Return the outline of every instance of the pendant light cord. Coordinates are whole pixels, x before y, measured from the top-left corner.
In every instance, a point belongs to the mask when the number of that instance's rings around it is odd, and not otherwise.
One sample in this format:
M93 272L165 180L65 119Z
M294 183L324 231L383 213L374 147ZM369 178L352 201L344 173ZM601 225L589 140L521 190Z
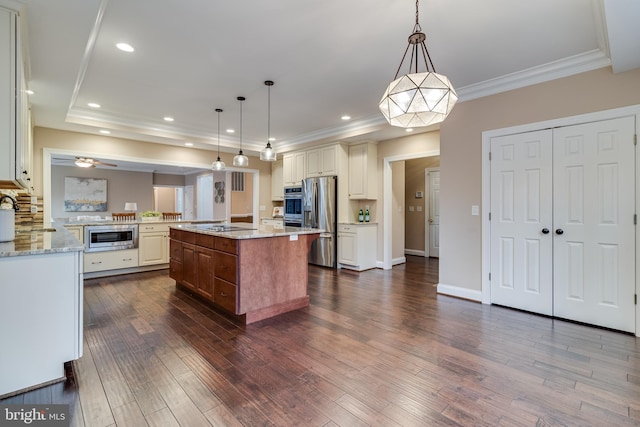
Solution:
M223 110L219 108L216 109L217 115L217 130L218 154L217 159L219 162L220 158L220 114Z

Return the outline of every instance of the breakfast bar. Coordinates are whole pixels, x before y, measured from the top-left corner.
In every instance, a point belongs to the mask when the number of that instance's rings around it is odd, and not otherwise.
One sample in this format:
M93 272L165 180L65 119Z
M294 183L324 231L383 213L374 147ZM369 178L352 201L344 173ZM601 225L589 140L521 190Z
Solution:
M207 300L219 309L234 316L242 322L248 324L294 310L309 306L309 297L307 292L308 272L308 252L312 242L319 237L322 230L318 229L294 227L254 226L250 224L198 224L173 226L170 230L170 275L178 286Z

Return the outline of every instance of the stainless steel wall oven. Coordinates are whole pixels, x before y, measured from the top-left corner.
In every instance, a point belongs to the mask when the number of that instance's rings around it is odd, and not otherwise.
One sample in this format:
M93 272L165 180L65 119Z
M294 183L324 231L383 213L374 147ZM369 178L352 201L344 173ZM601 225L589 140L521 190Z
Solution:
M88 252L116 250L138 248L138 224L110 224L108 225L102 225L84 226L85 251Z
M303 199L302 186L296 186L292 187L284 187L284 210L283 221L285 226L295 226L300 227L302 223L302 219L303 213L302 209Z

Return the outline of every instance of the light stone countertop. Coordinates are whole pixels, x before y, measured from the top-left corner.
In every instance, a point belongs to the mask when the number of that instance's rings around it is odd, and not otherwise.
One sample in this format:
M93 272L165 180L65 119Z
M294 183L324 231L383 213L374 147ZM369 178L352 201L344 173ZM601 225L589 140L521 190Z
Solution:
M29 231L16 229L15 238L13 241L0 243L0 257L6 257L30 255L37 255L54 253L83 251L85 246L61 225L57 225L50 228L34 228Z
M279 227L268 225L260 225L256 227L251 224L241 223L232 223L228 224L219 224L232 228L229 230L218 231L218 226L215 224L196 224L174 225L170 227L173 228L205 234L234 239L250 239L265 238L285 236L292 236L323 233L323 229L299 227Z

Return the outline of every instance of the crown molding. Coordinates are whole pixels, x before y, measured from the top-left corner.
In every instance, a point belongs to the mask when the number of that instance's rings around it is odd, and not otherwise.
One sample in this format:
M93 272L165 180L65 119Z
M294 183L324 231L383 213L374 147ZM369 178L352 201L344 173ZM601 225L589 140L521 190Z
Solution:
M603 51L599 49L595 49L590 51L517 72L475 84L466 86L456 89L461 102L467 101L487 96L569 76L601 68L606 67L611 65L611 61Z

